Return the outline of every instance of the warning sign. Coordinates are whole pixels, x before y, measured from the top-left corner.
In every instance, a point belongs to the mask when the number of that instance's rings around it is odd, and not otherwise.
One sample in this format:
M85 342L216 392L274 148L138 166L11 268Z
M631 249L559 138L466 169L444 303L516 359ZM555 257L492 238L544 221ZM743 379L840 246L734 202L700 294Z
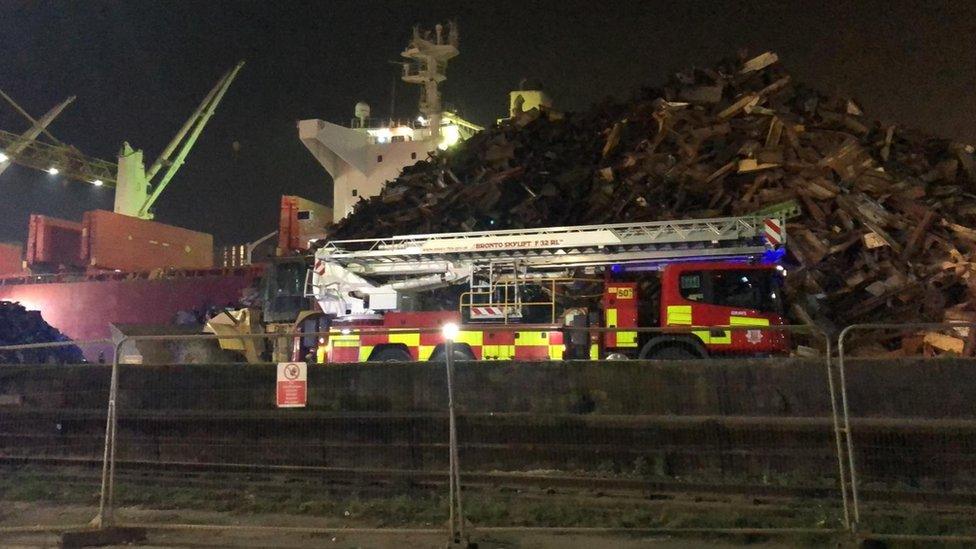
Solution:
M277 404L278 408L305 407L307 403L307 365L302 362L286 362L277 364Z

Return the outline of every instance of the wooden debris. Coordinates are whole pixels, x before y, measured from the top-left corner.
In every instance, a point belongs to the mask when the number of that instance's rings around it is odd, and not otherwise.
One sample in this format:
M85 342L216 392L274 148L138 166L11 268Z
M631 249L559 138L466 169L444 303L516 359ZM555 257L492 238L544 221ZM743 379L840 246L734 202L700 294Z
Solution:
M602 152L602 157L605 158L615 149L620 140L620 138L623 128L623 121L615 123L610 132L604 145Z
M759 94L746 94L723 110L717 114L719 119L727 119L737 114L748 106L757 104L760 98Z
M965 345L965 340L935 332L926 332L924 336L923 342L939 350L956 353L962 355Z
M928 210L924 215L923 219L918 223L912 231L907 241L901 256L902 260L907 260L911 259L922 240L923 235L927 232L935 216L933 210Z
M887 245L887 242L876 233L870 232L863 235L864 244L867 248L872 249Z
M778 62L778 55L773 52L766 52L745 62L742 67L739 73L747 73L757 71L767 67L772 64Z
M758 171L778 167L780 164L772 163L760 163L754 158L746 158L739 161L737 171L737 173L745 173Z

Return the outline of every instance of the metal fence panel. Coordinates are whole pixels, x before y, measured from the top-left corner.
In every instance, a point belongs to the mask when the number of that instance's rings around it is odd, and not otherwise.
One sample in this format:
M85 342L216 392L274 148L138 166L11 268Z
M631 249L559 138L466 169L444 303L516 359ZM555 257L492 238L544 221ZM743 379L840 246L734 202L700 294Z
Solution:
M472 362L458 361L455 383L460 474L466 516L473 530L503 526L645 528L677 532L691 528L731 532L738 528L770 533L787 527L813 535L832 535L845 526L846 516L838 462L838 424L833 403L829 340L819 337L820 351L808 360L786 358L662 361ZM797 331L796 327L772 327L763 329Z
M120 358L138 354L137 364L118 363L115 396L109 407L110 440L103 519L106 524L130 524L140 519L135 507L152 507L180 502L180 522L214 521L212 512L247 514L249 526L278 526L282 514L290 515L297 526L323 528L359 528L394 527L420 531L444 527L448 519L448 433L443 371L428 364L307 364L307 405L285 409L276 406L277 364L212 363L210 353L185 353L180 364L157 364L150 344L213 342L217 336L139 336L120 341ZM253 339L281 337L256 334Z
M20 497L54 505L80 503L93 515L100 492L102 524L153 524L174 529L187 522L218 527L232 516L247 516L246 527L291 527L313 531L372 528L429 534L440 531L454 543L516 528L648 532L757 534L824 537L845 528L882 535L972 536L971 512L976 503L976 411L976 370L972 358L852 360L850 347L868 331L917 333L921 329L956 335L969 325L855 326L842 333L836 362L826 337L811 356L693 361L574 360L545 362L515 360L390 363L308 364L306 407L276 408L277 365L232 363L208 347L217 336L140 336L121 340L109 364L0 366L0 458L7 470L1 500ZM0 349L4 353L40 352L41 346Z
M974 536L976 532L972 518L976 500L976 403L976 360L953 353L936 358L922 353L926 340L945 346L944 340L962 341L971 338L969 332L976 323L957 323L863 324L846 327L838 337L838 369L840 373L843 423L847 426L845 443L851 479L850 489L857 529L878 534L911 534Z
M97 513L100 485L99 471L103 462L105 443L105 406L110 390L111 356L99 351L112 350L110 341L71 341L4 346L0 347L0 480L1 534L52 529L63 529L87 524ZM83 354L92 354L104 360L91 363L84 363ZM0 536L0 545L7 543Z

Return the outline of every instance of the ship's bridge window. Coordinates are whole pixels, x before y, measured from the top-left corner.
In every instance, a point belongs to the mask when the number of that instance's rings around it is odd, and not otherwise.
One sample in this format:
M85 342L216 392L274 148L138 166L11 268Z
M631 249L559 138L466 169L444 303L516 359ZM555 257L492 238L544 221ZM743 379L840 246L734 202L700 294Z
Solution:
M392 142L404 142L405 140L405 136L401 135L394 135L396 136L392 136Z

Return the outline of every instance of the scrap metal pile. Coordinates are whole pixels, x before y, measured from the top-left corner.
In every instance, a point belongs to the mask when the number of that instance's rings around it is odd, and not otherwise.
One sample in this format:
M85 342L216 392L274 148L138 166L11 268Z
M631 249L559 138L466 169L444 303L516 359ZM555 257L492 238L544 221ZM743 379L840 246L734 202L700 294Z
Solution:
M976 167L972 147L893 125L883 125L866 118L854 100L827 96L793 80L771 51L758 56L727 59L710 68L687 70L676 75L662 88L645 90L630 102L606 102L581 113L528 110L473 137L454 150L440 153L407 169L378 196L360 201L352 215L333 228L334 239L402 234L587 224L748 214L787 204L794 210L787 227L789 253L796 266L789 277L796 317L840 326L866 321L976 320L976 277L971 276L976 245ZM927 341L946 350L962 350L962 339Z
M62 333L45 322L38 311L29 311L19 303L0 300L0 347L6 346L69 341ZM12 350L0 350L0 363L36 364L53 363L84 363L82 352L77 346L69 345L56 347Z

